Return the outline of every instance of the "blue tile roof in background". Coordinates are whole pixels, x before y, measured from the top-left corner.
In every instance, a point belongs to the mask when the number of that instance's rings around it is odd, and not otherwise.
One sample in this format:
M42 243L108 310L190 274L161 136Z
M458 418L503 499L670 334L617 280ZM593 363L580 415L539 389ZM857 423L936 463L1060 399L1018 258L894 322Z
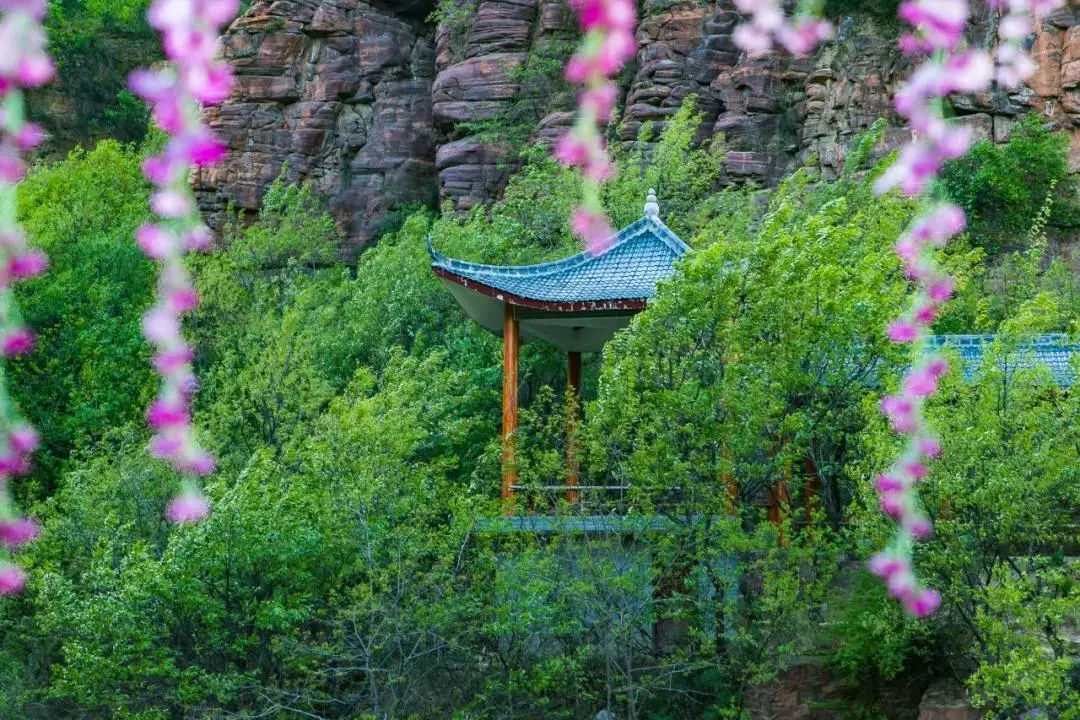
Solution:
M503 266L472 263L450 258L436 251L429 245L434 267L483 285L532 300L547 302L581 302L648 299L655 293L657 283L673 274L676 262L689 251L689 247L656 217L644 217L617 234L606 249L597 254L583 252L563 260L524 266Z
M1072 358L1080 353L1080 345L1069 342L1068 336L1061 334L1049 334L1038 336L1020 343L1015 352L1009 353L1008 360L1011 366L1007 370L1023 369L1039 366L1047 368L1055 381L1062 386L1070 386L1075 382L1076 374L1070 362ZM949 348L958 353L964 365L964 374L969 380L975 378L996 338L992 335L944 335L931 338L930 345L934 348Z

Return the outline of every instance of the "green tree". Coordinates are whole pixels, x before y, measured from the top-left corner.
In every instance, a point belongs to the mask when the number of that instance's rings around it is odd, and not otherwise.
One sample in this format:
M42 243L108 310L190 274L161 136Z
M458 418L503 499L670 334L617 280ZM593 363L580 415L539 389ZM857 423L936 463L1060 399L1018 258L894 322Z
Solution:
M986 249L991 256L1003 251L1024 250L1017 242L1025 237L1035 211L1048 197L1052 199L1048 221L1051 227L1072 228L1080 218L1080 206L1077 201L1078 182L1068 166L1068 135L1050 131L1039 113L1031 113L1015 125L1007 143L998 145L989 140L978 142L965 157L947 163L942 175L941 183L947 195L968 213L968 230L973 243Z
M78 448L86 449L109 430L137 419L152 397L153 383L148 349L141 335L140 320L153 298L154 268L134 242L134 230L148 218L149 188L140 171L141 151L106 140L91 151L74 150L63 162L36 167L19 189L19 215L32 244L49 254L51 266L48 274L18 287L17 297L26 319L40 337L36 353L11 363L8 370L17 401L42 434L46 445L35 457L40 467L34 477L38 492L51 492L67 458Z

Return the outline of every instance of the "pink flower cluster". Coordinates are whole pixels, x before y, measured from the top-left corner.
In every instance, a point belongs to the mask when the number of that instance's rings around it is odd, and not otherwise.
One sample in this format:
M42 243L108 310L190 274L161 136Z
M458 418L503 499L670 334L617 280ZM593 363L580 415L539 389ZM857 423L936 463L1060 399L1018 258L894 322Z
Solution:
M917 360L902 381L899 393L883 398L880 408L895 432L906 437L905 448L890 469L874 481L882 510L898 523L898 531L889 548L871 559L869 566L912 615L923 618L936 610L942 600L938 592L922 587L914 572L911 557L914 543L932 536L932 525L918 503L917 486L928 474L928 462L942 453L941 444L928 428L923 412L924 401L935 392L949 365L942 356L925 354L925 341L941 307L954 293L954 280L942 272L934 259L935 251L965 229L966 217L960 208L947 202L928 200L924 211L897 243L895 249L907 276L918 288L906 313L888 327L888 336L895 343L915 343ZM945 161L965 155L971 143L970 130L947 123L940 108L950 93L973 93L985 90L995 78L1012 86L1029 76L1035 67L1024 53L1021 41L1034 27L1029 14L1040 14L1060 4L1060 0L988 0L994 5L1007 5L1008 12L999 29L1005 44L997 50L997 69L989 53L961 48L970 9L967 0L909 0L900 5L899 15L913 30L900 39L901 50L910 55L933 54L933 59L925 59L894 98L897 112L909 120L913 136L894 163L874 184L879 194L895 188L908 195L926 194Z
M574 233L583 239L592 252L602 251L614 233L601 204L599 188L612 174L612 167L599 126L607 126L619 94L612 78L636 53L634 30L636 19L636 7L633 0L569 0L576 11L585 36L580 47L567 65L565 78L572 83L586 86L578 98L579 111L577 120L570 132L559 140L555 149L555 157L564 164L581 168L585 180L582 204L574 210L571 220Z
M197 383L192 367L194 352L182 336L182 316L198 307L198 297L183 260L184 253L209 247L211 232L202 224L188 180L191 168L222 161L227 149L200 120L200 105L219 103L229 95L233 78L229 67L216 57L220 30L237 14L239 0L155 0L149 11L150 24L163 33L165 51L171 65L162 69L136 71L129 80L133 91L152 105L154 121L172 137L162 154L145 160L144 173L157 187L150 204L159 221L139 228L136 239L146 254L161 264L157 303L143 319L144 334L155 347L154 366L162 380L159 396L149 409L146 417L155 434L151 444L152 454L171 463L179 471L190 476L204 476L214 471L215 461L195 440L190 405ZM208 514L210 506L191 480L167 508L169 520L179 523L197 522Z
M48 265L44 253L30 249L16 219L16 187L27 171L23 153L39 145L45 136L41 128L26 121L24 90L46 84L54 75L54 67L45 50L46 37L42 24L46 10L45 0L0 0L0 46L5 50L0 56L0 126L2 130L0 137L0 351L5 358L29 353L34 348L34 337L22 322L11 290L13 283L42 274ZM37 433L17 414L0 374L0 541L6 552L34 540L38 531L36 523L18 513L8 485L12 478L30 472L30 455L41 444ZM0 595L18 593L25 584L25 573L7 558L0 562Z
M751 17L751 21L737 27L733 36L735 44L747 52L756 54L769 51L777 43L793 55L804 55L810 52L820 43L831 38L833 34L833 26L826 21L805 15L792 22L786 18L779 0L733 0L738 11Z
M944 162L965 155L971 143L971 131L968 127L951 125L943 118L939 108L941 99L954 92L971 93L985 89L993 77L994 65L989 55L983 51L971 50L951 54L943 61L928 60L918 67L893 100L898 113L908 119L914 139L903 148L897 161L876 181L875 188L880 193L898 186L905 195L917 195L923 192L929 182L938 175ZM908 7L906 2L901 9Z
M987 0L990 6L1004 13L997 28L1001 43L997 49L995 57L998 66L996 78L1001 85L1007 88L1014 88L1033 75L1037 66L1026 53L1023 44L1024 40L1035 31L1035 21L1063 4L1063 0Z

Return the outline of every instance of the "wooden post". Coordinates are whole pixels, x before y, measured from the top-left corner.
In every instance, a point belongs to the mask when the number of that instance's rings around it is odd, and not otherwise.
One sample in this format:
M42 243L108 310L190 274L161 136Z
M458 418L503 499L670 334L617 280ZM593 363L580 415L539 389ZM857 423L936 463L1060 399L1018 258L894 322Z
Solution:
M519 385L518 364L520 339L519 326L514 306L505 303L504 308L503 353L502 430L503 438L502 469L502 498L506 515L512 513L513 488L517 480L514 435L518 427L518 395Z
M812 525L814 512L816 512L820 505L820 499L822 487L821 479L811 458L807 458L805 464L807 475L807 479L805 487L805 502L807 517L807 524Z
M567 421L567 466L568 470L567 481L568 486L572 488L577 487L580 483L580 468L577 455L577 447L576 426L578 418L580 405L582 358L580 352L567 352L567 383L569 402ZM576 490L570 489L566 495L567 502L573 503L578 500L579 495Z
M726 508L728 516L734 516L738 514L738 509L740 488L727 467L730 461L730 454L726 445L721 445L721 459L725 466L725 470L721 473L721 480L726 489L727 493Z
M780 530L779 541L782 546L788 544L783 532L782 525L790 504L790 497L789 493L791 468L786 463L782 472L782 477L768 493L768 520Z

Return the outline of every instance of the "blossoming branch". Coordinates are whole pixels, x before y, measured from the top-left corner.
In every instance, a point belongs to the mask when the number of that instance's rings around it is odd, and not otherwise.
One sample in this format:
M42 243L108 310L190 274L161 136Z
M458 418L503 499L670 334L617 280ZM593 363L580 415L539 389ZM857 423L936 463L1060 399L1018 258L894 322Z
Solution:
M586 36L566 67L566 77L571 83L584 85L585 89L578 97L578 118L572 130L559 141L555 150L556 157L564 164L581 168L584 178L583 201L572 214L572 226L575 234L583 239L590 251L599 252L614 234L603 208L600 197L600 186L611 176L612 168L599 127L606 127L617 99L618 91L612 79L637 52L633 33L636 21L636 8L632 0L570 0L571 6L577 10L580 25Z
M54 75L54 66L45 51L46 37L42 24L46 10L45 0L0 0L0 44L5 50L0 56L0 210L0 351L5 358L29 353L35 344L33 336L23 323L12 292L12 283L43 273L48 262L43 253L29 248L16 218L16 187L27 171L22 154L40 144L44 137L42 129L27 121L24 90L46 84ZM0 542L4 547L0 561L0 595L19 592L25 584L25 573L9 559L7 552L32 540L37 534L37 524L19 514L9 486L12 478L29 472L31 453L40 445L37 433L19 414L6 388L4 372L0 367Z
M170 504L166 512L171 521L181 523L197 522L207 515L210 506L192 478L213 472L215 459L197 444L191 418L191 398L198 385L192 369L193 350L184 340L181 329L183 315L197 308L198 298L183 260L185 252L205 249L210 243L210 233L201 220L189 180L191 168L222 161L227 149L200 120L200 106L219 103L231 92L232 74L227 65L217 59L218 33L238 12L239 0L155 0L148 13L151 26L163 33L165 53L171 65L161 69L136 71L129 80L133 91L152 105L154 121L171 136L163 154L148 159L143 166L146 176L158 187L150 202L160 220L137 230L137 239L144 252L161 265L156 305L144 316L144 334L155 347L154 366L161 378L160 394L148 411L147 420L155 432L150 451L188 477L181 492Z
M1021 39L1033 30L1032 14L1036 19L1060 4L1060 0L990 0L991 7L1006 11L998 29L1002 42L996 53L997 69L989 53L962 47L970 10L967 0L910 0L900 5L899 15L913 29L900 40L900 48L910 56L926 56L893 101L897 112L908 120L913 137L890 168L878 180L874 189L881 194L896 187L905 195L923 195L921 214L895 246L906 275L915 283L916 291L907 311L887 329L891 341L912 344L914 361L896 394L884 398L880 404L894 431L905 438L904 448L890 469L875 480L882 510L897 521L897 531L889 547L870 560L870 569L887 583L888 589L914 617L925 617L936 610L942 599L937 591L925 587L916 576L912 562L913 544L932 535L931 522L919 504L916 487L929 475L928 462L942 453L942 445L929 428L923 409L926 399L937 392L939 379L948 372L948 363L941 355L928 353L927 338L943 304L952 296L955 282L938 265L934 253L966 228L966 216L960 208L938 197L933 184L944 162L965 155L972 142L970 129L946 123L941 106L950 93L973 93L985 90L994 79L1011 88L1031 75L1035 66L1024 52Z

